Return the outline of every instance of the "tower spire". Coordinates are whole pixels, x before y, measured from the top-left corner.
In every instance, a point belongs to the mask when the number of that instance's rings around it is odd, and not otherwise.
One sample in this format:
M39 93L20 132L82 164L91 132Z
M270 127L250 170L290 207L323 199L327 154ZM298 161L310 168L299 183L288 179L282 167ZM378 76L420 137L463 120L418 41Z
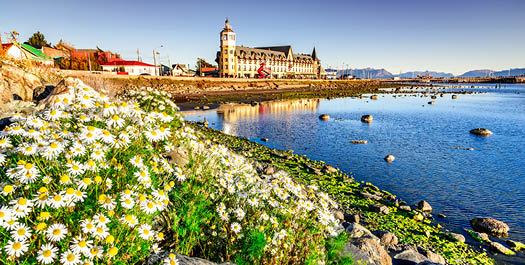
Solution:
M313 49L312 55L311 55L314 60L318 60L318 58L316 52L315 45Z

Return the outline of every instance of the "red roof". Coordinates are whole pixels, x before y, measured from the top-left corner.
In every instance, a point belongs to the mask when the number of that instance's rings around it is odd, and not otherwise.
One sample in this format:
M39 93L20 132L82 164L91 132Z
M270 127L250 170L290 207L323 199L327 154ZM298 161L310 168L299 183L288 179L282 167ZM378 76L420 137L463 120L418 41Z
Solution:
M201 70L201 72L207 72L215 71L219 70L215 67L202 67Z
M149 64L137 61L132 61L120 60L116 59L106 63L102 63L101 65L120 66L143 66L152 67L156 67L156 66Z
M2 43L2 48L7 49L8 49L14 44L12 43L4 43L3 45Z

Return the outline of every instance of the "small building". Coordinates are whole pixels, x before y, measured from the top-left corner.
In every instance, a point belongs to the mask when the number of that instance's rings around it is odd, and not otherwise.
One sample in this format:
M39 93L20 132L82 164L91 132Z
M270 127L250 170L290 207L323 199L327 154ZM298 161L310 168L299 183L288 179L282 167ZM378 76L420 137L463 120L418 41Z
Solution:
M55 59L69 57L69 52L66 52L66 51L53 48L49 47L42 46L40 50L42 52L48 56Z
M208 76L217 77L219 76L219 72L217 67L201 67L201 76Z
M39 50L27 44L13 43L8 43L6 44L2 44L3 49L8 56L18 60L29 60L38 64L48 66L54 66L54 59L46 55Z
M328 69L324 70L326 71L326 79L330 80L334 80L337 79L337 70L335 69Z
M172 75L175 76L181 76L188 75L188 70L184 64L173 64L172 67Z
M130 75L149 75L154 76L158 75L158 71L157 66L137 61L114 60L112 61L101 64L103 71L112 72L121 72L125 72Z
M24 51L22 50L20 46L16 45L13 43L5 43L7 44L2 44L3 51L4 51L6 55L10 57L15 59L20 60L28 59L28 57Z

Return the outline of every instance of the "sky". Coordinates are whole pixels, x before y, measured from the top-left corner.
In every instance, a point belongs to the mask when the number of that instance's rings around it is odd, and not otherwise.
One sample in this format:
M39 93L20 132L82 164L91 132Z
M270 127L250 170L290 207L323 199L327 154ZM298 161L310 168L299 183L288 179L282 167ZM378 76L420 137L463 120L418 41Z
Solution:
M138 48L143 61L153 63L153 49L159 51L162 63L179 63L195 65L196 58L200 57L214 63L216 53L219 48L219 35L227 16L236 34L237 44L252 47L282 45L292 45L293 53L311 53L314 45L323 66L334 68L383 68L394 74L401 72L430 70L458 74L475 69L503 70L510 68L525 68L525 0L445 0L441 1L383 0L348 0L316 1L308 0L214 1L204 0L196 1L158 0L154 1L120 0L92 0L88 1L66 0L0 0L0 31L5 41L5 33L15 30L21 34L21 39L26 40L36 31L42 32L48 41L55 45L61 39L73 44L77 48L99 48L118 53L125 59L136 60Z

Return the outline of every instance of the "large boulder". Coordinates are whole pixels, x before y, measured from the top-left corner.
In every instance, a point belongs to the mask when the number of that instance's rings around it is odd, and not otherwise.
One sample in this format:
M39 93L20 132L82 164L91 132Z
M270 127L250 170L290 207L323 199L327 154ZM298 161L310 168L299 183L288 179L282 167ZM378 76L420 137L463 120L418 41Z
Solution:
M392 265L392 260L385 248L381 245L377 239L370 237L361 237L346 243L345 249L353 247L347 246L352 245L356 248L360 250L360 253L364 253L366 258L361 260L367 262L366 264L388 265Z
M55 104L59 102L64 102L68 103L73 101L77 92L78 88L87 86L79 79L75 78L66 78L61 81L54 87L49 95L44 99L39 102L36 108L39 110L41 109L48 108ZM98 92L93 92L94 96L98 96Z
M357 223L350 223L345 229L349 236L349 238L361 238L359 237L367 236L379 240L374 234L364 227Z
M385 231L376 231L375 234L380 238L380 242L384 245L397 245L399 241L397 237L394 233Z
M370 205L369 207L370 211L375 212L382 214L389 214L389 208L387 206L379 204L374 204L376 205Z
M507 235L507 234L509 230L509 226L503 222L492 218L475 218L470 221L472 228L476 231L480 232L484 232L495 235Z
M397 254L392 257L396 260L396 264L418 264L423 262L430 261L427 257L417 251L417 249L410 247L412 248L408 248Z
M482 136L488 136L493 134L494 133L489 130L484 128L478 128L470 130L470 133L475 135Z
M11 65L5 64L0 64L0 107L7 103L15 99L14 95L17 95L21 100L26 101L33 101L33 90L38 87L42 86L42 82L40 78L33 74L27 72L17 67Z

